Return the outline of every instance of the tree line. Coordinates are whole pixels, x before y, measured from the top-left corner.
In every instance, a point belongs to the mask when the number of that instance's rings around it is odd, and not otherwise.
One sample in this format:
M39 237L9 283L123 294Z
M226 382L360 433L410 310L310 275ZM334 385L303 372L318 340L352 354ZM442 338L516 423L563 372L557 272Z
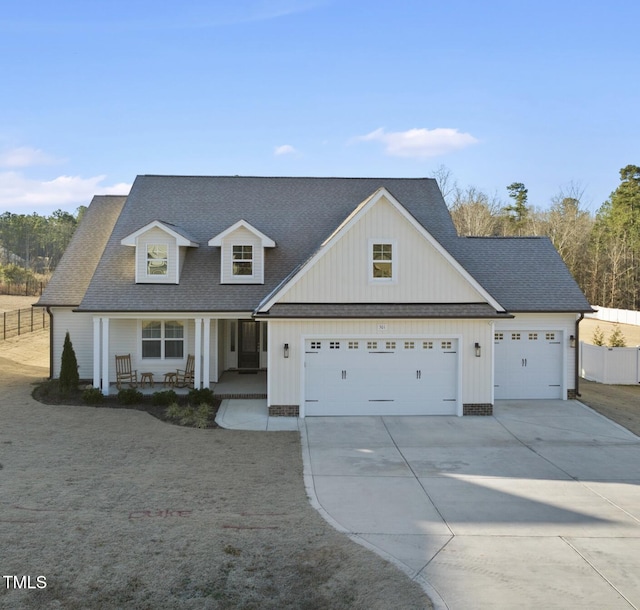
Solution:
M29 215L6 212L0 214L0 279L7 283L25 283L33 279L36 274L45 276L50 275L62 256L77 226L86 210L86 206L81 206L75 215L58 209L49 216L41 216L35 213Z
M448 168L441 167L434 174L446 199L459 236L548 236L592 305L635 310L640 309L640 166L628 165L620 170L620 183L594 215L584 208L584 189L574 183L557 193L546 208L532 206L528 200L528 191L522 182L514 182L506 187L509 201L505 203L498 195L490 196L472 186L461 188L452 179Z

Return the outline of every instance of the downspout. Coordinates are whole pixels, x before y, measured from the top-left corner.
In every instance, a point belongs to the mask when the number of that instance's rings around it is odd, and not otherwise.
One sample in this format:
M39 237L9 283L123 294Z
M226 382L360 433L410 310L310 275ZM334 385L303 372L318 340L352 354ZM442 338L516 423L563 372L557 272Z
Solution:
M575 359L575 387L576 399L581 397L579 390L579 365L580 343L579 326L580 322L584 319L584 313L581 313L579 317L576 322L576 331L575 338L576 336Z
M49 327L50 333L49 349L50 357L50 374L49 379L53 379L54 375L53 368L53 339L54 321L53 314L49 305L46 309L50 319L50 329Z

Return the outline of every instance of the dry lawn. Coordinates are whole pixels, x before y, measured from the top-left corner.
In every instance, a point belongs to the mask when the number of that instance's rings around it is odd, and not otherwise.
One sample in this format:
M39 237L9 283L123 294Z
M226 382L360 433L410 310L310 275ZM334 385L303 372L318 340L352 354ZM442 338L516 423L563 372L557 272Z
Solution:
M0 295L0 313L21 309L25 309L30 307L37 301L39 297L33 297L5 295Z
M581 321L579 326L580 330L580 340L586 343L593 344L593 333L598 326L604 332L605 343L607 342L615 327L618 326L624 336L627 347L640 346L640 326L621 324L616 325L612 323L586 318Z
M348 609L431 608L422 589L399 570L330 527L309 504L303 485L299 433L187 429L166 424L143 412L117 409L43 405L30 398L31 385L48 374L46 331L0 343L0 575L30 576L33 589L7 589L3 579L0 584L1 609L232 609ZM47 577L45 589L35 589L37 576Z

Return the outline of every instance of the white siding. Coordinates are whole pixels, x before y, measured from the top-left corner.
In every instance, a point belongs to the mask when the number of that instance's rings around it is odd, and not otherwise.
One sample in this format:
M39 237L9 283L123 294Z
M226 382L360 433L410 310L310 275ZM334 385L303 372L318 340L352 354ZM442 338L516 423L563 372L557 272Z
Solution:
M563 370L564 380L563 397L566 397L566 390L575 390L576 360L576 348L569 348L569 337L576 334L575 324L578 317L576 314L551 314L516 314L515 319L497 321L495 331L510 330L554 331L562 333L563 355ZM491 345L493 350L493 339Z
M264 271L264 250L261 239L255 234L243 227L239 227L223 239L221 262L222 266L221 273L222 283L263 283ZM250 245L253 249L253 276L233 276L232 268L233 258L232 253L234 244L235 246Z
M60 373L62 352L66 333L68 330L79 367L79 375L81 379L91 380L93 376L93 315L84 313L73 313L71 308L60 308L55 307L51 308L53 315L53 355L52 372L54 378L58 378Z
M136 283L178 283L178 249L175 238L159 228L155 227L138 236L136 240ZM147 275L147 245L157 245L167 245L168 257L168 271L166 276L152 275Z
M469 283L418 231L387 199L382 198L370 209L334 244L326 252L284 296L280 302L402 302L462 303L486 301ZM385 283L371 281L371 242L394 244L393 263L393 282Z
M269 321L270 335L268 376L270 392L269 405L300 405L302 388L302 365L304 358L304 338L321 337L352 337L385 338L450 337L459 338L460 361L462 369L462 384L461 391L462 403L492 404L492 356L491 346L493 339L492 325L489 321L455 320L438 321L434 320L334 320ZM482 347L482 357L476 357L474 346L477 341ZM285 343L289 344L289 358L283 358L283 347ZM378 324L385 324L384 332L379 331Z

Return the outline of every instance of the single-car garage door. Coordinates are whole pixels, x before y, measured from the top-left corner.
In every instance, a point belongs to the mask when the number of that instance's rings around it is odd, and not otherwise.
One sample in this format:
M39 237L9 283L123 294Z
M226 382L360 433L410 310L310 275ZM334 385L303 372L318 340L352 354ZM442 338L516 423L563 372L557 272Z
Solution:
M336 338L328 339L307 340L305 346L305 415L456 415L457 411L458 339L384 339Z
M495 399L562 399L562 352L561 333L557 331L540 331L518 330L516 331L497 331L494 336L495 352Z

